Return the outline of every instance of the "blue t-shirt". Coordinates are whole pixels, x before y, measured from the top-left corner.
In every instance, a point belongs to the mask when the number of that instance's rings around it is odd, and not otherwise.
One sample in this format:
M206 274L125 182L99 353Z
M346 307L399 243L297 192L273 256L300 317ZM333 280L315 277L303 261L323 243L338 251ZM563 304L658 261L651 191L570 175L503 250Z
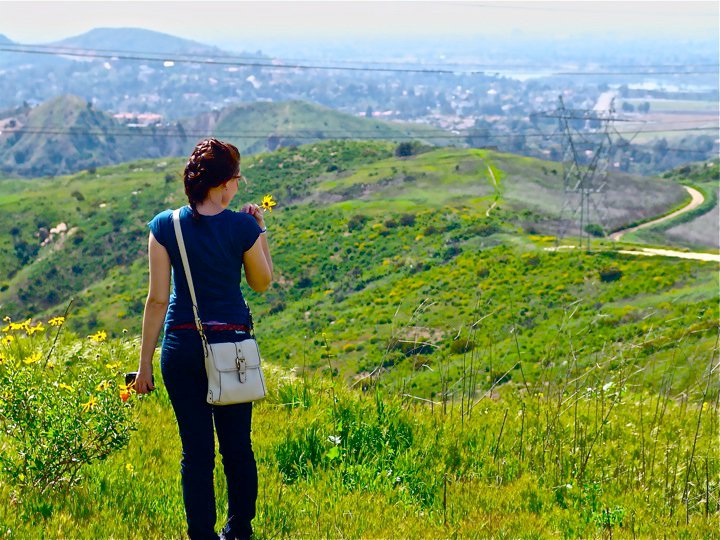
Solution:
M180 222L196 295L200 317L203 323L217 322L249 325L249 313L240 288L243 255L258 239L261 229L252 215L227 209L213 216L201 215L198 221L193 221L191 208L185 205L180 212ZM165 322L165 330L174 325L194 322L190 293L184 271L172 220L172 210L165 210L154 217L148 224L155 239L166 248L171 261L173 286Z

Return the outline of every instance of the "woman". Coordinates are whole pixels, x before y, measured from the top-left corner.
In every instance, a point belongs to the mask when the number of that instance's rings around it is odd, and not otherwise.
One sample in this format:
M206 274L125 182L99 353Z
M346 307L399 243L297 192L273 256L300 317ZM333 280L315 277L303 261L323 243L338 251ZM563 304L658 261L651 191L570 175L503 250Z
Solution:
M257 471L250 439L252 403L218 406L206 403L207 383L201 339L195 327L190 296L174 231L170 209L155 216L149 224L149 289L143 319L141 354L135 389L141 395L153 390L152 357L164 321L164 336L160 361L162 374L176 417L182 445L181 475L188 536L192 539L218 539L214 529L216 516L213 476L215 453L213 421L218 438L228 488L228 519L220 538L249 538L252 534L251 522L254 516L257 493ZM244 204L240 212L229 211L228 206L238 190L240 157L236 146L210 138L197 144L185 168L184 183L189 205L181 209L180 220L196 293L199 312L209 342L238 341L249 336L250 315L240 289L241 267L245 269L245 280L254 291L266 291L272 279L272 263L266 237L262 210L256 204ZM171 268L174 286L170 296Z

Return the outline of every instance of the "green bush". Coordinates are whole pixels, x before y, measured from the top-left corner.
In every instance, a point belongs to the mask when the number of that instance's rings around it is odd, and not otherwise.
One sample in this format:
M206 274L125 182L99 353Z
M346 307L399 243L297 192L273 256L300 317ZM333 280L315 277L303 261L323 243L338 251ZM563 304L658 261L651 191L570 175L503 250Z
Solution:
M127 445L135 425L131 412L132 401L126 402L130 395L122 385L118 365L112 361L119 353L105 342L105 333L101 332L68 348L61 346L52 353L50 336L42 323L33 326L27 321L21 324L8 323L0 352L0 428L3 433L3 444L0 448L1 474L8 483L40 493L72 487L81 479L82 469L91 463L104 459ZM116 348L123 349L128 345L121 342Z

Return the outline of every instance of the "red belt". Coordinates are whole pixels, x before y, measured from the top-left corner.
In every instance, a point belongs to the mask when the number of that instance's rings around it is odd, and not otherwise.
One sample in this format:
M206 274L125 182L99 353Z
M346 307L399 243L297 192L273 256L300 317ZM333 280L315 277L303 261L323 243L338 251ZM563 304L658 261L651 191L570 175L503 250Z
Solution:
M249 333L249 329L246 325L240 324L203 324L203 329L211 331L239 331ZM184 323L171 326L167 330L196 330L196 326L195 323Z

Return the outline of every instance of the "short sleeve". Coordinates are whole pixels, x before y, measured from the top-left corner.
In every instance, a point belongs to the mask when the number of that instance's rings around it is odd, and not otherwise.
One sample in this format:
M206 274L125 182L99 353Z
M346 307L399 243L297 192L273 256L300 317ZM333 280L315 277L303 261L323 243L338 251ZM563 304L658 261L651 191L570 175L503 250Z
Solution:
M238 247L243 253L252 248L261 233L261 229L254 217L250 214L245 212L237 212L236 234L236 238L238 241Z
M172 210L165 210L154 217L148 224L150 230L157 241L166 248L168 224L172 221Z

